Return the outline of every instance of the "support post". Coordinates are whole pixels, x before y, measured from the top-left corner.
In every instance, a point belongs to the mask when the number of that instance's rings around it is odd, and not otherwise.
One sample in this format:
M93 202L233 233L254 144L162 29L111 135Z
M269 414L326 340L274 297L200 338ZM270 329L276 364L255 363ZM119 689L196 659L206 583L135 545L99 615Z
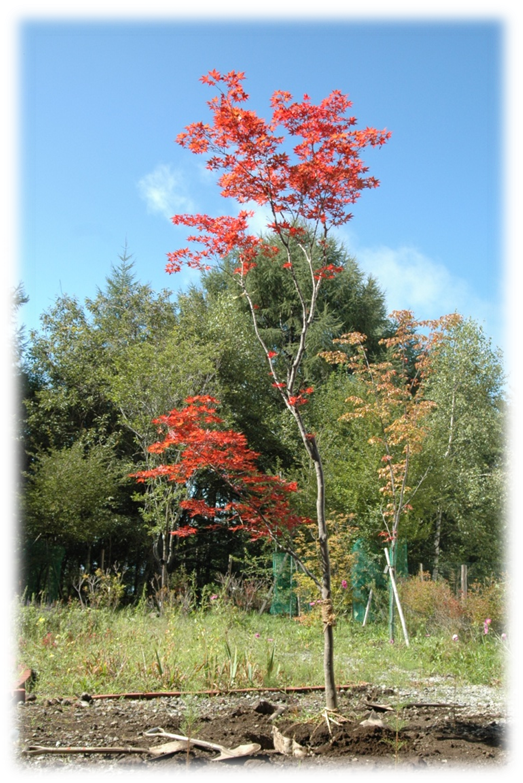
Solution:
M393 593L398 611L403 631L406 646L409 646L408 636L405 622L400 602L396 584L394 577L389 555L388 549L385 547L385 555L389 572L390 579Z

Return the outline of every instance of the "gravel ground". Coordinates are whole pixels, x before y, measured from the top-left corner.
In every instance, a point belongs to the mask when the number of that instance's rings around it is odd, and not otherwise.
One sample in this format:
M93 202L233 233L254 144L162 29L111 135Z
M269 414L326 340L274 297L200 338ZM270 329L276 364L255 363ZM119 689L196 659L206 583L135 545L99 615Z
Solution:
M485 686L455 686L450 680L431 678L414 687L393 689L365 684L340 692L338 713L328 725L323 715L324 697L322 692L295 693L271 692L190 697L160 697L149 699L96 699L85 694L81 700L40 700L24 702L15 708L14 757L19 769L27 771L138 771L167 770L176 765L180 773L189 763L193 772L204 767L266 771L298 766L302 771L320 764L324 766L350 765L352 770L402 764L406 768L466 766L495 769L508 762L507 731L509 722L505 692L501 688ZM217 752L195 747L153 759L149 749L166 742L165 738L147 736L145 732L159 726L169 732L217 743L229 748L255 743L260 747L249 756L213 764ZM66 753L64 749L71 746L104 749L111 747L139 748L141 752ZM54 753L26 752L35 746L55 749ZM293 742L300 750L295 753L289 751ZM283 739L287 749L282 750Z

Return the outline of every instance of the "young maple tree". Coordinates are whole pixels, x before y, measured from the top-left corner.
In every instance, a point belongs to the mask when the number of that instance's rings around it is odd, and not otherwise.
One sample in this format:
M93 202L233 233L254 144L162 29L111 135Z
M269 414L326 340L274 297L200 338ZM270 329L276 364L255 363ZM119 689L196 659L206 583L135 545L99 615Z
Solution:
M368 169L360 158L361 151L368 146L381 147L391 135L388 131L369 128L357 131L355 118L347 114L352 102L337 89L315 106L307 95L297 103L289 92L275 91L271 98L272 117L269 123L244 106L249 97L243 87L244 73L232 71L224 75L213 69L200 80L219 91L208 103L212 116L212 123L197 122L190 125L176 138L179 144L196 154L208 154L207 169L218 172L221 195L242 206L251 204L268 209L270 216L267 227L278 240L278 245L249 232L249 220L255 212L241 207L236 216L175 215L172 223L196 229L187 239L200 245L196 250L186 247L168 254L167 272L178 272L184 265L204 271L230 256L237 258L235 273L239 287L249 306L256 336L265 354L272 382L295 421L305 448L315 469L317 492L316 512L321 562L321 598L323 611L326 708L337 709L333 657L333 636L334 614L332 609L329 554L325 513L325 486L321 456L314 433L308 431L301 411L314 389L302 381L302 365L306 350L308 332L316 316L318 294L323 280L334 278L343 269L329 261L329 240L332 230L348 222L352 216L349 210L364 190L378 187L378 180L367 175ZM301 307L301 324L296 348L292 353L276 352L263 336L249 283L249 273L262 255L268 257L285 269L291 280ZM308 285L296 271L291 250L297 246L307 269Z
M177 461L132 474L141 483L163 477L187 488L186 498L180 501L180 507L186 511L190 519L197 517L212 520L205 529L211 529L226 525L230 531L248 530L252 541L264 536L276 540L306 520L293 512L289 499L298 488L296 482L286 482L278 476L265 474L257 467L258 454L249 448L244 434L223 428L224 421L215 411L220 402L208 394L186 398L185 406L153 420L159 431L166 430L164 438L148 447L151 453L161 454L170 449L177 449ZM220 479L230 499L220 505L209 505L205 500L191 496L191 485L200 472L212 473ZM184 524L173 531L172 535L182 538L198 533L198 528Z
M396 322L395 334L379 342L390 351L388 358L380 362L371 362L365 347L366 336L355 331L335 340L336 344L352 346L354 353L350 356L342 351L325 352L321 354L329 363L346 364L354 377L360 381L361 392L347 397L351 409L341 416L341 421L365 418L372 423L373 433L368 442L377 447L381 455L378 476L380 491L385 501L381 511L384 528L379 534L389 545L390 561L393 570L396 563L396 551L401 519L412 509L411 503L427 474L423 474L414 487L410 487L412 457L421 451L428 432L428 418L436 404L426 396L426 388L433 370L436 351L451 328L461 321L459 314L446 315L436 320L416 321L410 310L392 312L390 317ZM394 639L393 613L390 618L390 638Z

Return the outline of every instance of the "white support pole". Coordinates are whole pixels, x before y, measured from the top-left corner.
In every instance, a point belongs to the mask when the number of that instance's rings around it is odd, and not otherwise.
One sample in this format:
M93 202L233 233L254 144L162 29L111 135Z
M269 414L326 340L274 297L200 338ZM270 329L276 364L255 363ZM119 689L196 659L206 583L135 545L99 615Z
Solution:
M365 626L367 621L370 608L373 591L374 590L370 589L369 595L366 607L364 618L362 625L363 627Z
M404 618L400 602L394 577L393 572L390 561L388 549L386 548L384 549L385 555L390 578L396 603L398 610L405 640L406 646L409 646L408 636Z

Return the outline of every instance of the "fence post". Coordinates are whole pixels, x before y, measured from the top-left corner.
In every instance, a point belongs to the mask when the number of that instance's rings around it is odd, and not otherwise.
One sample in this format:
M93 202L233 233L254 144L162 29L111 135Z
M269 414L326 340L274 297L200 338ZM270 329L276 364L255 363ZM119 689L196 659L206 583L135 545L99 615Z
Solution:
M461 601L465 601L467 597L467 591L468 587L467 580L467 565L463 564L461 566Z

